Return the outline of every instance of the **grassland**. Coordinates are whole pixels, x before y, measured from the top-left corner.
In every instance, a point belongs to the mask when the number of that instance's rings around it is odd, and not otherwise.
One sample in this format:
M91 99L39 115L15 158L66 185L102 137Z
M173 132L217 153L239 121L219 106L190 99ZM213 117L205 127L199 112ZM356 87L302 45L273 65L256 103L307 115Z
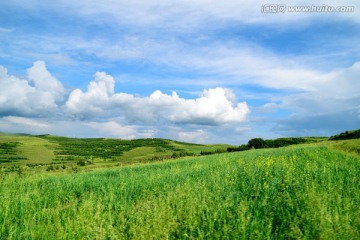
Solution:
M34 174L30 172L0 172L0 239L360 239L360 223L360 159L357 152L360 147L358 140L341 141L299 145L276 149L263 149L196 157L188 157L174 161L157 162L149 164L133 165L89 172L73 172L59 171ZM141 150L150 154L154 152L151 146ZM134 149L124 153L134 155Z
M0 164L5 162L14 164L15 162L20 164L25 163L47 163L52 160L55 156L52 149L54 146L52 143L41 138L39 138L29 135L20 135L0 134ZM3 147L9 144L13 146L11 150L9 148ZM7 158L5 157L9 157L8 161L3 161Z
M31 136L33 135L22 135L0 134L0 168L4 171L19 171L19 167L24 171L32 170L36 172L40 172L45 170L52 171L62 171L72 169L79 170L109 167L132 164L146 163L177 158L183 156L191 156L200 155L202 151L212 151L219 150L224 151L231 145L219 144L214 144L210 145L185 143L164 139L141 139L129 140L98 138L88 138L84 139L78 138L70 138L47 135Z
M348 140L336 141L336 142L331 144L330 146L335 149L336 149L348 152L348 153L352 153L356 155L360 155L360 139L356 139L352 140Z

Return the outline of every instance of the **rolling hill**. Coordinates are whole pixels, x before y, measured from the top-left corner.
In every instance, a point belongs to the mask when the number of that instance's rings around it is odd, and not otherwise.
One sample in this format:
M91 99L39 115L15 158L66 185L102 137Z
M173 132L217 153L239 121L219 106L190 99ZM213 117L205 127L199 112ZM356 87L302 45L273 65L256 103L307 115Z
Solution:
M37 174L22 171L12 172L0 171L0 239L7 239L206 239L359 239L360 165L360 157L353 148L359 149L359 139L334 142L330 141L308 144L294 145L282 148L262 149L185 158L176 160L118 167L79 172L73 170L68 172L54 171ZM56 146L55 142L36 137L30 144L43 147L45 142ZM188 148L197 148L195 144Z
M13 166L34 167L40 168L46 165L53 165L53 168L57 168L77 165L82 167L86 166L90 168L119 165L134 164L177 158L187 156L194 156L201 155L201 152L224 152L231 145L219 144L195 144L155 138L147 139L124 140L118 139L96 138L71 138L47 135L3 134L0 135L0 166Z

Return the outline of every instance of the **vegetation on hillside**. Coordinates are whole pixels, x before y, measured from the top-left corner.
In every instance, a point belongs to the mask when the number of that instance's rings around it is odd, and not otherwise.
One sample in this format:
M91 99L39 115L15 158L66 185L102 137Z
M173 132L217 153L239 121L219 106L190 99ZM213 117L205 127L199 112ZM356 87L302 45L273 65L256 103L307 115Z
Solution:
M4 168L8 171L13 172L17 172L20 167L36 170L38 173L40 169L51 171L66 171L69 169L74 169L78 172L78 167L98 168L103 166L112 167L118 165L144 163L173 159L189 156L199 156L205 152L210 152L217 151L225 152L230 145L210 144L196 144L155 138L130 140L97 138L71 138L48 135L39 135L37 136L20 134L0 134L0 168Z
M356 130L350 131L346 131L336 135L330 137L329 140L338 140L355 139L360 138L360 129Z
M18 152L17 147L21 144L17 142L0 142L0 163L8 162L12 162L20 160L24 160L28 158L18 156Z
M308 137L306 138L300 137L296 138L281 138L265 140L261 138L254 138L249 140L247 144L243 144L237 147L230 147L226 150L229 152L242 151L251 149L272 148L276 148L283 147L291 145L304 143L308 143L327 140L327 138L323 137Z
M242 152L223 153L232 149L225 145L209 145L189 144L163 139L120 140L116 139L77 139L52 136L10 135L0 134L0 239L186 239L352 239L360 239L360 211L358 207L360 200L360 139L333 141L323 141L328 138L284 138L272 140L257 138L249 140L248 144L235 147L235 151L253 149L258 150ZM176 161L154 162L158 160L184 157ZM122 167L119 163L133 163L149 163ZM294 147L274 149L290 145ZM314 143L304 145L299 143Z
M32 174L4 173L0 171L0 239L196 239L359 239L360 210L358 204L360 200L360 164L359 157L321 145L298 145L290 148L270 149L213 155L180 160L117 168L87 173L55 174Z
M117 139L91 138L71 138L51 136L45 136L45 138L58 145L55 150L56 160L64 161L84 159L95 158L99 158L107 160L113 160L117 157L123 155L123 153L139 147L154 147L156 152L179 151L181 149L177 149L173 146L167 141L163 139L155 139L157 138L149 139L123 140Z
M354 139L350 140L343 140L335 142L330 145L332 148L336 149L350 153L352 153L360 156L360 139Z

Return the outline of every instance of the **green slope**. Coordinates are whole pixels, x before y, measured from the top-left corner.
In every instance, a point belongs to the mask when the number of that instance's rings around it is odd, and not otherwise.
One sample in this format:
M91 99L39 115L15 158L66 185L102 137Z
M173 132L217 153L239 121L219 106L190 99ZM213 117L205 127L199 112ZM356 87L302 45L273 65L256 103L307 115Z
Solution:
M229 145L206 145L185 143L163 139L144 139L126 140L116 139L94 138L80 139L82 138L70 138L47 135L32 136L30 135L0 134L0 166L27 166L32 167L40 164L45 165L56 165L55 169L59 169L73 166L75 164L82 166L88 165L89 168L103 167L104 166L110 167L114 165L125 164L141 163L176 158L180 156L188 156L199 155L203 151L212 151L218 149L225 151ZM49 170L55 170L52 166Z
M337 149L351 153L358 155L360 155L360 139L354 139L352 140L347 140L337 141L329 145L333 147L333 148Z
M329 143L314 144L298 145L276 149L264 149L212 155L139 165L134 165L98 171L67 174L63 173L55 173L23 175L13 174L0 174L0 239L198 239L360 239L360 208L360 160L359 155L345 152L341 146L339 150ZM143 154L148 154L157 150L142 147ZM354 142L346 142L345 145L358 144Z
M356 129L358 130L346 131L341 133L330 137L329 139L332 140L338 140L355 139L359 139L360 137L360 129Z
M55 155L53 149L56 145L45 139L29 136L20 135L0 134L0 162L5 162L9 164L24 164L39 163L50 164ZM7 144L11 144L14 146L10 154L14 158L10 161L1 161L2 160L6 159L7 155L5 150Z

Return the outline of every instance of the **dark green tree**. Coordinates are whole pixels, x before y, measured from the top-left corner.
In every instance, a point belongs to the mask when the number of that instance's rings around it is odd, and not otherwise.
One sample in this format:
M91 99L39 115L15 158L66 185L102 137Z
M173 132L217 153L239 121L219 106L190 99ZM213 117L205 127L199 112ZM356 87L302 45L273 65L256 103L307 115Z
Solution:
M265 140L264 140L261 138L254 138L248 141L248 145L249 149L253 148L257 149L266 147L266 143Z

